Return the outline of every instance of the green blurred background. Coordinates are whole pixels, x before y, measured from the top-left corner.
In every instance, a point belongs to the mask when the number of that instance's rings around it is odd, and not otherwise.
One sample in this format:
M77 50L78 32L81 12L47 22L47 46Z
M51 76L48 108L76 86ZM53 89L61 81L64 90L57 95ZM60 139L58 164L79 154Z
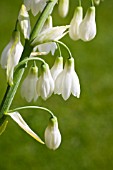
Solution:
M67 170L113 170L113 102L112 104L113 96L113 44L113 0L106 0L97 7L96 14L96 19L98 32L96 37L93 41L85 43L81 41L73 42L68 36L62 40L68 45L71 50L76 62L76 71L80 78L81 86L81 95L80 99L77 99L72 96L65 102L61 96L54 95L46 101L38 99L36 103L31 103L32 106L33 104L47 107L57 115L59 121L59 125L62 135L62 143L59 149L55 151L52 151L38 143L17 126L18 125L9 118L9 123L7 129L0 138L0 170ZM4 0L0 2L0 53L9 41L18 13L22 0ZM48 123L49 116L42 111L30 110L23 110L21 113L30 126L43 138L44 131ZM53 14L54 25L59 25L69 23L73 15L74 10L77 5L77 1L70 0L70 9L68 17L64 19L60 18L56 7ZM5 72L0 67L0 100L1 102L6 89L6 83ZM26 101L20 97L20 86L13 102L12 107L13 108L20 106L28 105ZM44 57L51 67L54 62L55 57L50 55L45 57ZM84 12L88 9L90 1L83 2ZM62 49L64 58L66 59L67 53L65 49ZM34 18L31 23L34 24ZM27 71L24 76L27 74Z

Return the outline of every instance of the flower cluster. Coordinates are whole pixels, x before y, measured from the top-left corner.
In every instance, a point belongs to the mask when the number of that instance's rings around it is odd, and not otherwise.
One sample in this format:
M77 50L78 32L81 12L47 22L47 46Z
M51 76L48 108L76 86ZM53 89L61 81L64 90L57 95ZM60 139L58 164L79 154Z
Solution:
M1 65L3 69L6 69L7 80L8 86L3 102L4 102L6 96L6 103L1 108L3 107L2 114L8 115L25 131L31 136L39 142L43 144L44 143L37 134L34 133L23 119L21 115L17 111L25 108L40 109L44 110L50 113L51 117L48 126L45 131L45 143L47 147L54 150L58 148L61 142L61 135L58 127L58 123L57 119L51 111L46 108L41 107L37 106L27 106L19 108L14 109L10 111L9 109L17 88L18 87L24 71L27 66L28 61L33 61L33 65L31 66L27 76L24 80L21 85L21 96L27 100L27 102L36 101L40 97L44 100L48 99L52 94L62 95L63 99L66 100L72 95L78 98L80 97L80 84L79 79L75 70L75 63L69 48L65 44L59 40L69 33L70 38L75 41L80 39L86 42L91 40L95 37L97 32L96 28L95 13L95 8L94 4L99 4L101 0L91 0L92 4L88 9L84 17L83 16L83 8L81 5L81 0L79 0L79 6L76 7L73 17L69 25L53 26L52 16L52 12L55 5L58 1L58 11L61 17L66 17L68 13L69 9L69 0L50 0L52 1L44 0L24 0L24 4L22 4L15 26L11 39L7 46L4 49L1 55ZM51 52L54 57L55 54L55 50L58 50L59 54L51 68L42 58L41 59L41 55L45 55ZM31 32L31 26L30 22L29 9L34 16L41 13L38 18L34 27ZM63 65L63 57L61 51L60 45L64 46L68 53L67 59ZM42 62L40 76L38 73L38 68L36 64L37 60ZM3 132L8 122L3 122L0 128L0 134ZM22 33L25 41L25 45L21 44L20 30ZM19 72L22 74L16 74ZM19 75L18 79L16 76ZM14 76L16 79L13 79ZM36 57L39 55L40 57ZM18 80L16 83L17 78Z
M38 68L35 66L31 68L27 76L23 82L21 88L21 93L22 97L26 99L29 102L33 101L32 100L36 101L37 100L38 96L40 96L45 100L52 95L53 91L56 94L60 95L61 94L64 100L66 100L70 97L71 93L75 96L79 98L80 94L80 86L78 77L74 69L74 59L72 58L67 59L66 63L63 70L63 57L57 57L55 62L50 71L49 66L47 63L42 64L41 68L41 72L42 71L40 76L38 79ZM28 85L29 83L29 87Z

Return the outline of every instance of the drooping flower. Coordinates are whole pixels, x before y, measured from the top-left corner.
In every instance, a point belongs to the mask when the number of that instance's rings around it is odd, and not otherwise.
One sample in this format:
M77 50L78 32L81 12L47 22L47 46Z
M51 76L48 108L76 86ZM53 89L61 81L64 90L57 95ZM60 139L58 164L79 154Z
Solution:
M58 128L58 122L56 117L52 118L49 120L49 122L47 129L46 127L45 134L45 142L46 146L50 149L56 150L59 146L61 142L61 136L60 132Z
M54 92L55 94L59 94L59 95L61 94L64 100L66 100L70 97L71 93L78 98L79 98L80 94L80 86L78 77L74 69L74 60L73 58L69 58L66 62L64 68L64 69L58 76L55 82L55 88Z
M82 39L84 41L89 41L93 39L96 35L96 29L95 14L95 7L93 6L94 7L90 7L87 12L84 18L79 27L79 31L80 39Z
M69 30L69 34L70 38L74 40L78 40L80 38L79 33L79 26L82 21L83 15L83 8L81 7L77 7L75 10L74 15L71 21Z
M53 78L54 81L54 83L57 77L63 70L63 57L59 56L61 57L57 57L53 66L51 69L51 74Z
M33 66L35 67L31 67L29 72L27 76L23 82L21 88L21 96L26 99L27 102L31 102L32 100L36 101L38 97L37 91L36 90L36 86L38 78L37 76L38 72L38 70L37 66Z
M53 56L55 52L55 51L57 48L57 46L55 42L51 42L47 43L41 44L36 47L36 50L38 47L39 52L46 52L47 55L50 51ZM52 16L49 16L44 25L41 31L42 32L49 29L53 27L52 18Z
M94 3L97 5L99 5L101 1L105 1L103 0L94 0Z
M35 139L42 144L44 144L44 143L37 134L33 132L27 124L23 119L21 115L17 112L10 112L12 113L7 113L7 115L9 115L22 129L31 136Z
M35 17L39 12L43 12L42 11L46 5L46 2L49 0L24 0L24 3L28 11L31 10L32 13Z
M19 14L18 18L20 25L21 29L25 39L29 39L31 29L29 15L26 8L24 4L22 4Z
M45 43L53 41L57 40L56 41L60 39L68 33L64 31L66 31L70 26L68 25L66 26L59 26L50 28L43 31L33 40L32 45L34 46Z
M40 96L45 100L52 95L52 94L54 90L54 82L52 77L50 71L49 67L47 63L46 63L42 65L42 74L39 78L37 82L37 90L38 96Z
M60 16L62 17L66 17L68 13L69 9L69 0L59 0L59 4L58 8Z
M23 49L23 47L20 41L20 33L18 31L14 31L11 38L10 42L8 44L4 49L1 55L1 64L2 68L3 68L7 70L7 80L10 85L13 85L13 76L14 68L18 63L20 59Z

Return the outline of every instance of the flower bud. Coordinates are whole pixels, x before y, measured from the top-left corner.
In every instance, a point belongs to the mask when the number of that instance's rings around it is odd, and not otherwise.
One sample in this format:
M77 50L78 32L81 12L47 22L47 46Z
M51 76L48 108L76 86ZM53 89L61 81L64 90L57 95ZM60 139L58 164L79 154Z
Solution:
M27 102L31 102L32 100L36 101L38 97L37 91L36 90L36 86L38 78L37 76L38 72L38 70L37 66L33 66L35 67L31 67L29 72L27 76L23 82L21 88L21 96L26 99Z
M8 44L4 49L1 55L1 62L0 60L2 68L6 69L7 76L7 80L10 86L13 85L13 76L14 68L18 63L20 59L23 49L23 47L20 41L20 35L19 31L14 31L11 38L10 42Z
M52 95L52 94L54 90L54 82L50 72L49 65L46 63L42 65L42 73L37 82L37 90L38 96L40 96L45 100Z
M60 16L64 18L65 17L67 16L69 9L69 0L59 0L59 4L58 8Z
M79 26L82 21L83 13L83 8L81 7L77 7L75 10L74 15L71 21L69 30L69 34L70 38L74 40L78 40L79 38Z
M22 6L20 10L18 18L20 25L21 29L25 39L29 39L31 29L29 15L26 8L24 4L22 4Z
M58 128L58 124L57 119L58 118L54 117L50 119L49 122L48 126L45 131L45 142L46 146L50 149L56 150L59 146L61 142L61 136L60 132Z
M84 41L89 41L93 39L96 35L96 29L95 14L95 7L93 6L94 7L90 7L87 12L85 16L85 17L81 23L79 27L79 31L80 39L82 39Z

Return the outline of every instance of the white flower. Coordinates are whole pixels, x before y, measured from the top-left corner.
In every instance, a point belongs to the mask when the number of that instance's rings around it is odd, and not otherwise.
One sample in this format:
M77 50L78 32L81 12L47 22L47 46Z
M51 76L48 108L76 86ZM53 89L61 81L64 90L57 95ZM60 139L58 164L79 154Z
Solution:
M69 9L69 0L59 0L59 4L58 8L60 16L62 17L66 17L68 13Z
M5 47L1 55L1 64L2 68L7 69L7 79L9 84L12 85L13 85L13 76L14 68L18 63L20 59L23 49L23 47L20 41L20 33L18 31L14 31L11 39L7 46Z
M39 78L37 82L37 92L39 96L40 96L45 100L52 95L52 94L54 90L54 82L52 77L50 71L49 67L47 63L46 63L42 65L42 74Z
M53 66L51 69L51 74L53 78L54 81L54 83L57 77L63 70L63 57L57 57Z
M35 16L40 12L42 12L42 11L46 5L46 2L49 0L24 0L24 3L28 11L31 9L32 14Z
M94 0L94 3L97 5L99 5L101 1L105 1L103 0Z
M31 29L29 15L25 6L25 5L22 4L19 14L18 18L21 28L23 34L25 39L29 39Z
M38 45L36 48L38 48L39 52L46 52L48 55L49 52L53 53L51 54L54 55L55 51L57 48L57 46L55 42L48 42L50 43L46 43ZM53 26L52 22L52 18L53 17L49 16L44 25L41 31L42 32L48 29L52 28L52 24Z
M78 40L80 38L79 35L79 26L82 21L83 13L83 8L81 7L77 7L75 10L74 15L71 21L69 30L69 34L70 38L74 40Z
M32 45L34 46L45 43L50 42L56 40L56 41L60 39L64 36L65 36L67 32L65 32L69 27L69 25L65 26L59 26L50 28L43 31L33 40Z
M58 148L61 142L61 136L60 132L58 128L58 124L57 119L56 117L52 118L51 118L49 122L49 124L45 131L45 142L46 146L50 149L53 149L54 150Z
M35 139L42 144L44 144L44 143L37 134L34 133L23 119L21 115L17 112L13 112L11 113L7 113L7 115L9 115L19 126L31 136Z
M84 41L90 41L91 40L95 37L96 33L96 29L95 14L95 7L93 6L94 7L90 7L87 12L85 16L85 17L81 23L79 27L79 32L80 38Z
M69 58L66 63L64 69L58 76L55 82L55 88L54 93L57 94L61 94L64 100L66 100L70 97L71 93L78 98L79 98L80 94L80 86L78 77L74 69L74 60L73 58Z
M46 43L38 45L37 47L40 53L41 52L46 52L47 55L50 51L53 56L55 52L55 51L57 48L57 46L55 42L49 42L51 43Z
M36 101L38 97L37 91L36 90L36 86L38 78L37 76L38 72L38 68L35 66L31 68L27 76L23 82L21 88L21 96L26 99L27 102L31 102L32 100Z

